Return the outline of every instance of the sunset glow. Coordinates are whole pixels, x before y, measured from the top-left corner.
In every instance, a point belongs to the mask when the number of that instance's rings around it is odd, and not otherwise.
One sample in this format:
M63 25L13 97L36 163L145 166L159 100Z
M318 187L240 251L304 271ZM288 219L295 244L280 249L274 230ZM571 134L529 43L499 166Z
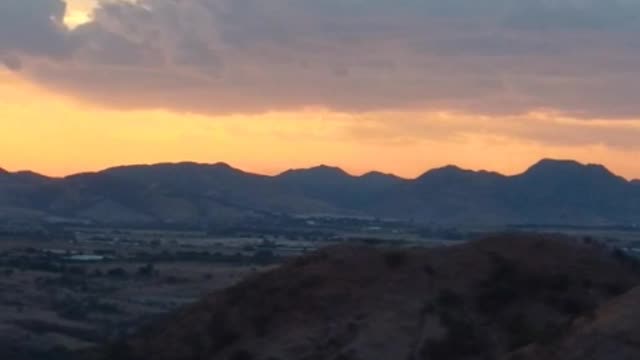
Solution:
M69 28L74 28L80 25L88 23L92 20L92 12L96 5L95 0L72 0L67 3L67 7L66 14L64 18L64 22Z
M640 358L640 141L640 0L0 0L0 290L0 355L9 360L74 359L78 360L431 359L611 360Z
M634 50L606 39L628 34L603 31L589 43L587 22L549 28L559 34L551 38L536 28L545 24L493 24L467 19L472 26L495 28L505 32L498 38L474 38L466 27L454 28L459 33L451 38L439 16L412 11L421 5L406 3L390 15L384 1L370 6L353 4L350 22L363 36L355 40L353 33L323 32L342 5L332 3L319 10L308 0L299 0L299 8L289 9L277 0L253 13L228 0L109 2L68 0L65 9L63 1L52 0L51 8L39 7L43 13L30 18L51 23L38 27L31 23L34 36L0 45L0 59L5 66L0 72L0 166L13 170L30 169L57 176L125 164L186 161L211 162L223 161L248 171L272 174L294 167L307 167L323 163L340 166L355 174L378 170L413 178L429 168L450 164L511 174L521 172L542 157L570 158L585 162L598 162L629 178L640 177L640 110L635 107ZM243 21L242 10L258 24L289 20L291 35L274 27L236 28L229 15ZM518 47L536 45L544 38L550 49L572 46L572 51L526 53ZM378 33L357 12L370 13L371 21L396 26L396 32ZM431 31L433 38L418 46L423 31ZM443 44L469 41L454 51ZM483 49L471 46L483 41L494 46ZM459 17L465 20L466 12L451 5ZM304 21L299 22L286 11L292 11ZM14 22L17 28L30 23Z
M459 120L450 115L409 113L393 114L376 113L356 115L320 110L215 117L157 110L119 111L88 104L33 85L7 72L1 72L0 88L0 151L3 155L2 166L10 170L31 169L50 175L61 176L77 172L96 170L123 164L192 161L209 163L224 161L247 171L274 174L292 167L306 167L322 164L336 165L356 174L376 170L395 173L407 177L414 177L430 168L451 164L473 169L489 169L509 174L518 173L542 157L573 158L587 162L604 162L616 171L629 177L640 176L640 167L635 150L615 149L600 145L555 146L518 138L518 133L509 134L509 127L501 134L488 134L482 128L483 119ZM385 123L402 124L408 117L434 117L419 133L376 134L370 119L384 119ZM481 125L461 133L455 129L475 121Z

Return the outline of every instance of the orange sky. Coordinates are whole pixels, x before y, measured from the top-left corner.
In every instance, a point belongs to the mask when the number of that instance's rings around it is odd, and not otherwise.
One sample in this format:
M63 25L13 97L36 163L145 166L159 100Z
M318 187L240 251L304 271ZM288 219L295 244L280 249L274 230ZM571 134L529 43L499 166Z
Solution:
M480 122L478 127L448 135L449 126L456 128L466 125L453 115L441 114L344 114L315 109L291 113L271 113L262 115L213 117L163 111L116 111L77 101L38 87L6 71L0 71L0 166L9 170L29 169L55 176L125 164L186 161L211 162L225 161L244 170L272 174L293 167L306 167L323 163L340 166L353 173L360 173L374 169L410 177L418 175L428 168L451 164L473 169L488 169L510 174L520 172L542 157L571 158L587 162L604 163L614 171L627 177L640 177L638 151L587 145L559 146L523 139L518 130L507 126L503 132L486 131ZM405 124L404 117L432 116L423 135L410 136L413 129L388 136L372 133L379 119L393 129L393 124Z
M625 45L625 32L599 28L599 16L619 16L618 12L606 15L597 6L574 14L558 12L559 26L553 36L535 30L548 24L526 22L512 29L491 15L503 5L489 2L478 15L490 17L477 22L462 2L449 10L458 12L460 23L451 24L418 3L407 3L395 10L391 2L356 2L352 14L336 19L339 2L330 2L320 14L313 0L300 1L295 10L276 0L260 11L243 13L221 11L234 0L219 0L221 7L205 6L209 0L158 3L166 6L135 5L118 2L92 13L98 0L67 0L66 16L62 17L60 3L29 9L25 3L13 2L3 21L16 34L32 31L32 36L8 38L0 46L0 62L17 71L0 70L0 167L12 170L28 169L57 176L127 164L188 161L211 163L223 161L247 171L272 174L288 169L329 163L355 174L377 170L412 178L431 168L452 164L466 168L494 170L507 174L519 173L542 158L561 158L601 164L628 178L640 178L640 122L637 117L636 51ZM360 11L371 15L371 21L362 21ZM422 49L423 33L432 35ZM595 28L583 28L593 16ZM336 21L344 26L326 32ZM322 104L324 108L304 107L308 104ZM30 13L29 20L13 17ZM257 27L236 26L244 21ZM181 19L178 29L171 19ZM549 40L549 48L537 49ZM399 31L379 32L379 28Z

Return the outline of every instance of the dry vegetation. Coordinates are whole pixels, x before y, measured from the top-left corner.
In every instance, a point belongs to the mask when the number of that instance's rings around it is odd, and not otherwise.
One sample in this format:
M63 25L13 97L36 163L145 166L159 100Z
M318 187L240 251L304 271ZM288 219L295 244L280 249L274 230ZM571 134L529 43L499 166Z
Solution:
M526 347L545 349L563 339L576 324L596 318L600 306L633 288L640 279L634 262L619 254L615 256L594 244L583 244L567 238L550 238L543 236L497 236L466 245L431 249L387 250L365 247L333 247L298 259L278 269L258 275L227 290L214 293L201 302L159 323L136 336L90 355L102 359L143 360L247 359L274 360L441 359L455 360L518 358Z

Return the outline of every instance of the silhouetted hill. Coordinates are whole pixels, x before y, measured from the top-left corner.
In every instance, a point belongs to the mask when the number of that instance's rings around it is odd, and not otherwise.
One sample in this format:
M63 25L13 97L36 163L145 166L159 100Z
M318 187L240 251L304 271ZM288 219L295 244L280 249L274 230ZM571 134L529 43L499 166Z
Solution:
M315 168L296 170L289 170L274 178L276 183L318 201L327 203L352 213L371 214L367 211L377 206L376 201L380 193L402 182L399 178L379 173L369 173L359 177L353 176L338 168L325 166L320 166Z
M353 177L338 167L333 167L325 165L321 165L316 167L305 169L292 169L284 172L277 177L282 179L306 182L318 182L318 181L331 183L336 182L345 181Z
M606 179L616 178L621 179L612 173L604 166L596 164L582 164L576 161L570 160L565 160L543 159L529 168L525 173L528 177L534 177L538 176L543 178L552 176L557 177L560 175L564 177L572 178L580 176L593 175Z
M400 192L402 195L398 197L393 193L387 194L388 198L389 209L401 209L408 212L403 215L413 219L439 219L434 222L455 223L482 223L489 224L510 222L510 215L501 205L499 196L503 189L503 184L507 179L503 176L495 173L464 170L454 166L448 166L442 168L429 171L410 183L406 184Z
M43 184L51 181L51 178L31 171L21 171L10 174L14 181L23 183L24 184L35 184L33 185Z
M555 220L561 223L588 223L599 224L609 222L613 219L617 219L621 223L637 223L640 205L637 201L639 193L624 179L613 174L603 166L597 165L583 165L573 161L563 161L543 160L521 175L512 178L508 188L504 193L508 195L507 201L514 213L518 213L520 218L528 219L532 222L551 223Z
M8 218L15 219L40 219L47 215L35 204L30 201L30 194L46 186L53 181L53 179L31 172L26 171L14 173L3 171L0 174L0 219Z
M73 176L62 182L63 189L81 192L92 195L93 200L112 201L135 212L140 216L148 217L148 221L160 221L174 223L196 223L270 212L298 213L310 208L331 212L336 211L330 206L314 201L295 191L274 184L269 177L243 172L226 164L209 165L189 163L112 168L99 173ZM93 220L100 220L100 216L93 216Z
M31 171L9 172L1 168L0 169L0 184L21 185L37 184L41 184L53 180L50 178L42 175Z
M376 171L372 171L362 175L360 179L366 180L372 182L374 182L380 186L385 186L396 185L407 180L399 177L392 174L388 174Z
M546 345L536 345L523 349L512 356L512 359L527 360L581 360L585 359L598 360L623 360L640 359L640 306L640 288L637 287L628 293L611 301L589 316L575 322L568 332Z
M540 188L555 191L561 191L570 188L580 188L580 190L592 189L596 187L603 187L607 188L628 185L628 183L624 178L616 176L603 166L599 165L583 165L574 161L557 161L546 159L534 165L521 175L514 178L521 184L525 186L531 186L536 185Z
M247 173L222 163L212 165L189 163L118 167L99 172L75 175L60 179L49 178L33 173L0 173L0 210L0 217L11 216L12 211L23 212L108 223L132 223L151 222L195 224L229 220L264 214L363 216L413 220L426 223L455 224L518 224L621 225L640 224L640 188L637 182L629 182L599 165L585 165L572 161L543 160L518 176L506 176L490 172L465 170L452 166L431 170L413 181L375 172L359 176L353 176L338 168L326 166L288 171L274 177Z
M227 290L214 293L199 303L145 329L137 336L93 354L92 359L142 360L223 359L314 359L318 360L351 359L383 360L394 359L506 359L536 345L543 346L559 341L575 326L594 314L601 305L631 289L640 279L633 263L594 245L583 244L571 239L521 235L501 235L465 245L432 249L381 249L349 246L329 248L293 261L275 270L259 275ZM611 330L625 313L637 313L637 307L628 305L632 310L607 316Z

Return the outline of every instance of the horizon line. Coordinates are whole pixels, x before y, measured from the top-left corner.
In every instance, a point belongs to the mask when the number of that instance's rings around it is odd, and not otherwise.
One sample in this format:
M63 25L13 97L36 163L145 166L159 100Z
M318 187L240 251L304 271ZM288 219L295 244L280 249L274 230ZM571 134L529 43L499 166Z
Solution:
M640 181L640 178L627 177L618 174L610 170L606 165L597 163L587 163L572 159L546 158L542 158L529 166L523 171L511 174L505 174L498 171L483 169L475 170L459 166L455 164L448 164L427 169L416 176L412 177L402 176L391 172L387 172L374 169L362 172L351 172L341 167L322 163L317 165L305 167L291 168L271 173L272 174L255 171L248 171L224 161L213 162L183 161L149 162L151 163L134 163L110 166L96 170L79 171L60 176L47 175L46 173L29 169L11 170L0 166L0 174L4 171L13 174L30 173L52 179L63 179L80 175L97 174L116 169L136 167L149 167L165 165L188 165L186 164L205 166L226 166L234 170L242 172L247 174L268 177L277 177L292 171L300 171L311 170L321 168L326 168L338 170L349 176L356 178L363 177L372 174L380 174L397 178L403 180L409 181L418 179L430 172L448 168L453 168L467 172L496 174L505 177L513 177L525 174L532 168L546 161L560 163L571 163L586 167L597 166L605 169L614 175L623 178L629 182Z

